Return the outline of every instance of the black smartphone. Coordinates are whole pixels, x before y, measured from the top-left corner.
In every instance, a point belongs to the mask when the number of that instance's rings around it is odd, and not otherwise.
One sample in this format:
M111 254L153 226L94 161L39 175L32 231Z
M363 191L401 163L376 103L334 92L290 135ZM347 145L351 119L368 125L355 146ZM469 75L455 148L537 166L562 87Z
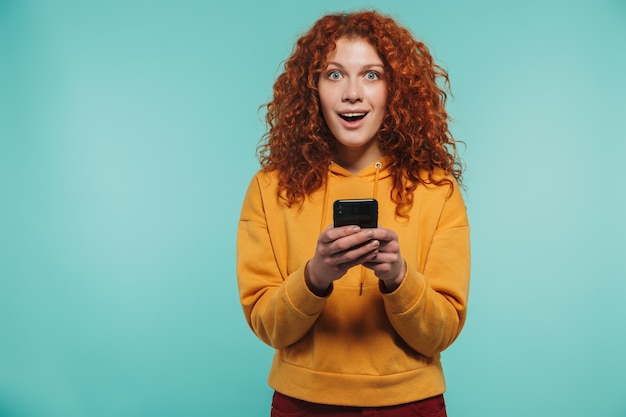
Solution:
M357 225L363 228L376 228L378 225L378 202L374 199L344 199L335 201L333 205L334 225L336 227L348 225Z

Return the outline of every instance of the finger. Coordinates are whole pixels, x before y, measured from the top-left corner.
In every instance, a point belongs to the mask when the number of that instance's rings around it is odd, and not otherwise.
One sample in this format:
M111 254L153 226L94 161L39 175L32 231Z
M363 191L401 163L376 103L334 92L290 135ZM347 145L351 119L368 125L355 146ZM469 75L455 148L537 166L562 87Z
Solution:
M339 238L328 245L330 253L334 254L338 254L355 249L364 245L368 243L373 242L371 230L367 229L363 229L350 235ZM376 241L377 248L380 244L380 242Z
M398 263L402 259L399 253L388 253L378 250L376 256L368 261L371 263L376 265L381 264L391 264Z
M380 250L380 252L393 253L398 253L400 252L400 248L399 243L396 239L391 241L381 241Z
M329 243L341 238L345 237L350 236L359 232L362 230L359 226L350 225L348 226L335 227L331 226L327 227L323 233L326 239L324 243Z
M376 253L378 253L378 249L381 243L373 239L373 241L368 241L357 246L354 246L347 250L336 253L333 257L333 262L339 265L348 264L358 264L362 263L366 260L370 260L374 258Z
M352 267L358 265L366 265L371 262L372 259L376 258L377 254L378 254L378 250L373 250L353 260L340 264L339 267L344 270L347 270ZM377 265L375 262L373 265Z
M387 242L391 241L396 240L398 239L397 235L394 231L380 227L373 229L371 229L373 234L373 238L376 239Z

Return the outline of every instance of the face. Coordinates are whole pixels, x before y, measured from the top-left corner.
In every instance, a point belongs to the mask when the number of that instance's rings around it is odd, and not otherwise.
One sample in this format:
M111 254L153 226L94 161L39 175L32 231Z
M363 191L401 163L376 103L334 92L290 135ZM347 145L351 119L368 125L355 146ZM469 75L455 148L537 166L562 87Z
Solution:
M387 97L387 85L383 63L374 47L362 39L341 38L337 42L335 50L329 53L327 66L320 76L318 84L319 95L324 118L331 132L338 143L337 162L345 166L361 162L370 163L381 156L376 138L386 113Z

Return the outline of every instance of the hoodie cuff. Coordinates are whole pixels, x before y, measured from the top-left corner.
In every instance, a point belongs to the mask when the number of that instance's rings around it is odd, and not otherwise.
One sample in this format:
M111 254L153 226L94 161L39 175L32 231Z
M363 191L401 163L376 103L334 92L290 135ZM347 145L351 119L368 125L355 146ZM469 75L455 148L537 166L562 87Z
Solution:
M296 309L307 315L315 315L321 312L326 302L326 300L333 290L333 285L331 284L325 295L321 297L312 292L306 283L304 275L304 266L297 270L288 278L286 288L286 295L289 301L294 307Z
M384 284L379 282L381 293L389 312L393 314L401 314L411 309L415 304L423 292L425 284L423 278L416 272L411 272L407 269L407 273L400 286L390 293L384 291Z

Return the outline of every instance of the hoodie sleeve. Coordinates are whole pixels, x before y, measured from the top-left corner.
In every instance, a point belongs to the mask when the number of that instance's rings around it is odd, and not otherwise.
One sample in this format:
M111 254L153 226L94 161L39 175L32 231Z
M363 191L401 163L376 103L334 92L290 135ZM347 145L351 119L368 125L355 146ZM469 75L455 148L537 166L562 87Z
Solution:
M470 266L470 251L469 228L465 205L460 191L455 182L455 188L451 195L444 194L440 208L434 211L432 204L423 214L428 219L420 219L420 226L424 224L419 240L420 248L420 265L407 265L407 273L403 282L393 293L383 294L386 310L390 321L397 332L414 350L425 356L433 356L445 350L458 337L465 321L469 288ZM444 190L449 191L449 187L438 187L440 192Z
M285 244L280 242L272 242L268 228L259 175L257 175L250 184L243 203L238 229L237 242L237 275L240 300L246 320L253 331L263 342L275 348L282 348L294 343L304 336L314 324L323 308L327 298L317 296L308 289L304 277L305 264L287 276L282 272L277 263L274 245Z

